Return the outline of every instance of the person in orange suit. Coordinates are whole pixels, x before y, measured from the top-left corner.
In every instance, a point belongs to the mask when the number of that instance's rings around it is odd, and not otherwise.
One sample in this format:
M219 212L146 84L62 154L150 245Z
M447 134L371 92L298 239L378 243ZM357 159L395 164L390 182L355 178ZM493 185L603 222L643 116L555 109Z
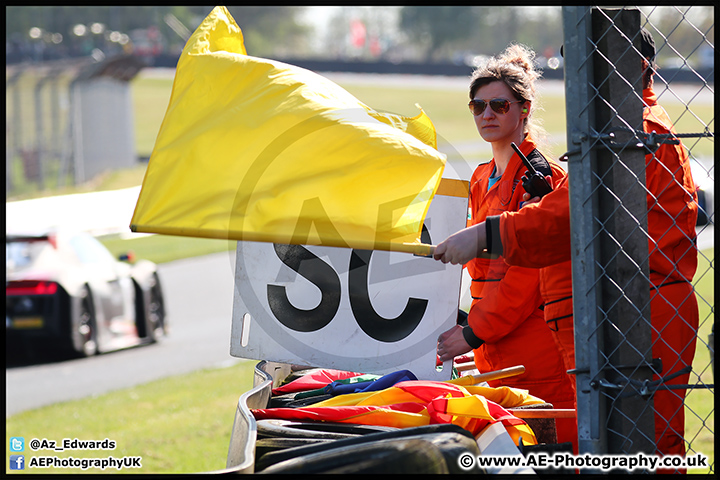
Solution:
M678 140L678 144L662 143L657 150L646 155L646 176L648 215L651 312L651 337L653 357L662 359L662 376L669 376L693 363L699 318L697 300L691 283L697 268L697 255L695 226L698 212L696 188L691 173L687 152ZM453 235L437 246L433 257L445 263L464 263L484 250L501 254L508 264L540 268L570 260L570 221L567 178L555 185L554 191L517 211L495 216ZM654 396L656 443L657 454L684 455L684 389L658 389ZM655 47L651 34L643 28L641 41L643 71L644 131L660 134L677 134L664 108L658 105L653 83ZM574 349L572 321L557 322L563 335L554 335L564 350L573 352L565 357L574 364ZM689 374L682 374L667 383L671 385L688 384Z
M572 383L550 331L545 324L538 269L507 265L501 258L477 258L469 261L466 267L472 279L471 290L473 300L468 316L468 325L454 327L441 335L438 352L443 362L474 349L475 365L481 373L523 364L527 371L522 375L492 382L491 386L505 385L524 389L558 408L573 408L575 398ZM519 45L511 45L506 51L475 71L470 86L470 106L480 136L492 146L493 160L477 167L470 182L470 225L479 223L488 216L519 209L524 191L520 184L526 169L510 145L514 142L537 168L556 182L565 177L565 173L559 165L546 159L539 151L532 131L534 126L530 121L535 95L535 80L539 76L532 64L533 53ZM578 442L573 420L564 419L557 423L558 442ZM452 337L461 342L460 350L445 351L445 340Z

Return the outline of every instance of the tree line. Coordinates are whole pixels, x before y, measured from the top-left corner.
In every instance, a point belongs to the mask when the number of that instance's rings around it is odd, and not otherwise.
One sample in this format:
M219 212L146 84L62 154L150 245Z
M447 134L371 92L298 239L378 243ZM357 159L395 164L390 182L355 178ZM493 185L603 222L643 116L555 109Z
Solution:
M467 56L496 54L511 42L524 43L543 56L556 55L563 40L561 7L412 6L400 7L334 7L327 31L320 32L307 20L308 7L289 7L232 6L227 8L243 30L247 49L255 55L270 57L298 57L408 60L432 62L465 61ZM149 29L157 34L163 52L179 53L185 40L182 30L193 31L211 10L212 6L7 6L6 11L6 53L13 54L24 48L31 61L38 50L55 52L59 55L86 55L91 48L123 48L116 42L108 42L110 32L119 32L128 36L130 43L139 41L137 32ZM667 42L659 38L660 55L690 55L714 45L714 7L690 7L641 7L644 20L667 36ZM103 32L78 36L73 28L78 25L102 24ZM34 37L29 34L34 29Z

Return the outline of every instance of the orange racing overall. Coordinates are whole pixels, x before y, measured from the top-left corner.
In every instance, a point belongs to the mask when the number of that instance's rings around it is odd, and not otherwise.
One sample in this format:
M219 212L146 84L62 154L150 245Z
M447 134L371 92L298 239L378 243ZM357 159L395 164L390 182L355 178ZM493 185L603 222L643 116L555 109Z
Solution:
M653 358L662 358L663 369L662 376L668 376L691 364L694 356L699 318L697 300L691 283L697 267L697 254L695 226L698 212L696 188L692 177L687 153L683 146L663 143L656 152L646 155L646 177L648 213L651 314L651 337ZM489 244L495 243L492 250L501 252L507 262L513 265L531 267L546 267L570 259L570 229L567 178L538 203L527 205L517 213L506 213L487 222ZM654 396L656 444L657 453L684 455L684 389L658 389ZM659 134L676 133L666 112L656 101L656 96L652 89L644 89L644 131ZM554 336L574 365L574 341L571 322L558 329L563 334ZM688 384L689 373L673 378L668 384Z
M558 349L544 320L543 299L540 290L540 273L538 269L509 265L501 258L476 258L467 263L466 267L472 279L471 292L473 300L467 321L476 337L485 342L474 353L476 366L481 373L523 364L527 370L523 375L490 382L491 386L505 385L524 389L558 408L574 408L574 396L571 378L567 373ZM502 176L489 189L490 177L495 168L494 160L477 168L472 176L470 188L471 225L484 221L487 216L518 210L525 192L521 184L521 178L526 169L518 156L514 154ZM565 175L561 168L548 162L538 151L535 144L528 136L520 146L521 151L532 161L538 171L558 177ZM557 422L558 442L573 441L573 420Z

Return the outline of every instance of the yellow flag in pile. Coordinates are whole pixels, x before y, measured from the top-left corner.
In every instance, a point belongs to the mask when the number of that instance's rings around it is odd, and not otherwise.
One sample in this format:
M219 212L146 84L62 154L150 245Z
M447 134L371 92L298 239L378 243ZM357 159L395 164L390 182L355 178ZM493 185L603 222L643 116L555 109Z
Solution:
M429 246L418 245L422 224L445 167L445 156L437 151L435 127L423 111L414 118L376 112L327 79L302 68L246 55L241 31L225 7L216 7L191 36L178 63L171 99L154 148L131 223L131 231L236 240L345 247L429 253Z

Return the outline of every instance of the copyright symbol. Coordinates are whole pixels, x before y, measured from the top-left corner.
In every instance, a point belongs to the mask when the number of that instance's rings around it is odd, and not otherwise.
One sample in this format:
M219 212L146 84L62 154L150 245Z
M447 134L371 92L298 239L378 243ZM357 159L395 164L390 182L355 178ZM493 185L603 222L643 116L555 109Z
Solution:
M32 450L36 450L40 448L40 441L37 439L32 439L30 443L30 447Z
M458 462L461 468L465 469L469 469L473 466L475 461L473 456L469 453L463 453L459 458Z

